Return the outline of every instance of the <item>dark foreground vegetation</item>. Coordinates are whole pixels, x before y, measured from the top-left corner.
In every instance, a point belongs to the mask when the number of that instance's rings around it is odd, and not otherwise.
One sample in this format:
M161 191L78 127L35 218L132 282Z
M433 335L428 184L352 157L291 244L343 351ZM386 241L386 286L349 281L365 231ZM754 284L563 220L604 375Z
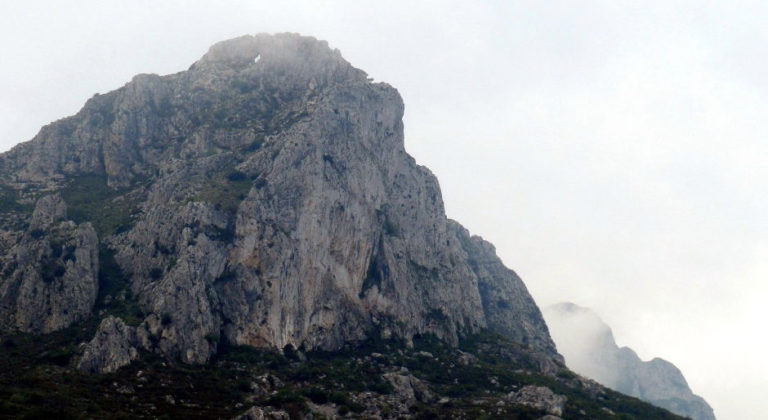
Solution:
M96 327L94 322L43 336L19 335L2 338L0 345L0 418L232 418L256 405L274 412L283 412L292 418L368 418L374 415L393 418L482 418L537 419L547 414L545 410L510 402L508 395L526 385L542 385L568 398L562 418L666 419L676 417L663 410L588 382L564 369L557 375L544 376L533 372L524 360L513 361L504 348L515 348L495 335L479 335L461 343L460 350L450 347L431 337L416 339L412 348L390 341L371 341L334 353L312 352L307 354L288 348L282 354L245 347L223 347L216 359L204 367L170 363L150 354L144 354L140 360L114 374L88 375L73 369L80 343L89 339ZM400 375L412 375L426 385L431 397L406 398L383 375L393 373Z

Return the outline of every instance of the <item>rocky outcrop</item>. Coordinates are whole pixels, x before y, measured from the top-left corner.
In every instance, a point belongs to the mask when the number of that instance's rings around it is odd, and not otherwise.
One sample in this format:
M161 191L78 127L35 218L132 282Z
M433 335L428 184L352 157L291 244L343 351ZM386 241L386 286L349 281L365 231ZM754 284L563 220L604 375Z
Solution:
M422 381L410 374L403 374L395 372L392 372L382 375L393 387L394 393L400 401L409 407L417 401L429 404L435 402L436 398L427 385Z
M125 238L127 246L121 248L118 257L128 268L133 276L132 288L141 305L149 315L138 328L138 336L144 348L157 350L166 355L190 363L204 363L216 350L222 324L219 296L215 288L216 283L227 280L222 278L226 268L229 245L224 241L231 236L225 233L229 230L227 216L208 203L192 202L178 209L161 208L150 212L149 217L139 222Z
M6 238L15 238L6 242L6 248L0 256L0 332L20 332L47 333L64 328L90 315L98 292L98 239L92 226L88 222L78 225L71 221L66 221L66 205L59 195L49 195L38 200L26 231L14 236L6 234Z
M616 345L611 329L592 310L569 303L561 303L546 308L544 313L558 347L564 356L568 367L585 376L592 378L610 388L641 399L680 415L689 417L695 420L714 420L715 416L712 409L703 398L693 394L680 370L670 362L659 358L643 362L632 349Z
M546 349L551 353L556 352L549 337L536 333L548 329L536 305L524 284L517 274L505 266L497 256L493 245L478 236L470 236L469 232L457 223L451 222L463 249L467 254L467 262L478 280L478 286L489 329L499 332L517 342L530 345L535 348Z
M288 413L282 410L274 410L267 408L258 407L254 406L249 409L245 412L238 416L233 419L236 420L287 420L291 418Z
M220 342L260 347L334 350L374 335L411 341L415 335L432 334L455 345L461 337L489 329L518 343L551 367L560 361L539 311L521 280L498 259L492 246L446 218L437 179L405 152L403 141L403 102L395 89L383 83L373 83L322 41L290 34L247 36L217 44L187 71L168 76L140 75L118 90L92 98L78 114L44 128L36 138L0 156L0 172L20 201L42 189L77 190L78 182L95 179L103 192L91 202L80 200L81 215L98 203L123 218L117 221L95 212L104 244L114 251L116 260L145 316L135 333L139 347L190 363L205 363L216 352Z
M509 393L508 399L513 403L523 405L542 410L553 416L562 416L567 400L566 396L556 394L548 388L544 386L526 385L516 392Z
M92 373L111 373L129 364L139 356L136 346L137 341L135 328L128 326L120 319L113 316L107 316L101 323L95 336L86 346L77 367L79 370Z

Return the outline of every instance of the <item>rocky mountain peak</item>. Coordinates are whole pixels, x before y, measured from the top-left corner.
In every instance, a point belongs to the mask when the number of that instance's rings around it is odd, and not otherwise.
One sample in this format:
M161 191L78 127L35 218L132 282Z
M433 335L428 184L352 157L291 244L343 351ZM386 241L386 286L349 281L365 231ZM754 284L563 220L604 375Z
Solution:
M677 418L668 412L610 391L565 369L541 313L520 278L500 261L493 246L446 217L437 179L404 151L401 95L389 85L372 82L324 42L293 34L246 36L216 44L188 70L167 76L140 74L119 89L90 98L80 112L44 127L36 137L0 156L0 366L9 373L0 377L0 416L60 417L88 412L93 418L135 417L298 418L431 418L439 413L458 418L481 416L547 418L616 414L633 418Z
M319 97L337 91L339 86L370 85L364 72L353 67L323 41L292 34L270 35L242 36L216 45L187 71L163 77L151 74L138 75L120 89L91 98L77 115L44 127L33 141L18 146L8 153L9 157L0 158L0 170L5 169L19 187L34 183L40 188L50 188L61 183L69 176L84 173L104 174L110 187L127 187L174 163L173 159L199 158L225 151L240 152L253 148L317 107ZM375 84L383 92L387 90L402 117L402 103L396 91L384 84Z
M554 370L560 361L540 313L521 280L498 259L492 246L446 218L437 179L405 153L403 145L403 103L396 89L370 80L322 41L293 34L240 36L214 45L190 70L166 76L140 75L117 90L91 98L79 113L47 126L33 139L0 156L1 190L18 206L8 206L8 215L23 226L71 217L74 223L95 228L101 264L98 302L84 301L83 306L116 315L117 295L136 306L136 322L107 321L89 346L88 371L115 370L116 365L98 366L102 360L130 361L131 349L141 349L189 363L205 363L222 343L269 348L337 349L373 336L408 341L427 333L455 345L461 338L488 329L528 348L542 370ZM16 291L34 280L18 273L22 250L33 245L13 240L24 237L8 225L7 242L3 297L9 319L30 303ZM33 204L37 209L30 221L23 210ZM39 256L26 262L27 266L41 264ZM108 354L118 344L119 353Z
M330 49L327 42L296 34L285 33L276 35L260 34L252 36L248 35L218 43L212 46L202 59L192 65L191 70L198 72L220 72L245 70L250 67L252 72L260 70L265 73L284 73L283 80L290 81L294 86L313 81L316 87L330 83L355 82L366 82L366 73L353 67L344 59L339 51ZM250 65L261 64L258 68Z

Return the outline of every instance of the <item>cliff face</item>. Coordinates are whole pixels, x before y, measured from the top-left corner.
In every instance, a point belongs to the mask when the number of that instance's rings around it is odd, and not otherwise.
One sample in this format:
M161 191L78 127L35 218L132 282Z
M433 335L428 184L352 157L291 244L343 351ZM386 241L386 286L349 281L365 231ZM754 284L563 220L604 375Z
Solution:
M0 249L0 333L16 331L35 333L48 333L65 327L88 317L96 299L98 285L97 278L98 268L97 239L95 231L89 223L77 224L66 220L66 206L59 195L50 195L39 200L25 230L16 232L0 232L3 237L5 247Z
M680 415L690 417L696 420L714 420L715 416L712 409L703 398L693 394L679 369L668 361L658 358L646 362L642 361L632 349L616 345L610 328L591 310L569 303L562 303L545 308L544 313L558 347L564 356L567 366L578 373L594 379L606 386L618 391L641 399Z
M395 88L372 82L323 42L292 34L246 36L217 44L187 71L168 76L140 75L116 91L93 97L77 115L49 124L33 139L0 156L0 192L3 196L1 241L0 324L4 330L46 332L65 327L93 312L118 315L115 302L136 301L140 316L135 323L108 318L87 348L83 370L111 371L135 357L134 349L144 349L190 363L206 363L222 342L280 349L286 347L333 350L375 335L410 340L417 335L432 334L454 345L461 337L488 329L529 347L542 370L553 369L559 359L540 313L521 280L498 259L492 246L446 218L437 179L405 152L403 144L403 104ZM27 214L35 203L38 209L54 206L56 217L40 229ZM65 271L51 284L34 276L51 258ZM55 231L56 246L32 234L41 229ZM68 315L43 315L63 306L73 308ZM73 249L76 259L55 251L60 243L63 250Z

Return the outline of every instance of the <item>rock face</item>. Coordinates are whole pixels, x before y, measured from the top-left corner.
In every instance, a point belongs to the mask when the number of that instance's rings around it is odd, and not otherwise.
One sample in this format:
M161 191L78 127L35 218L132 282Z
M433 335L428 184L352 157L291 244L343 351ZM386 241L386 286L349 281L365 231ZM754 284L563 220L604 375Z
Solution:
M383 375L386 380L393 386L394 392L398 399L406 404L406 406L411 406L414 402L418 401L426 403L431 403L435 400L434 396L427 386L420 380L412 375L408 374L407 375L393 372Z
M591 378L615 390L641 399L680 415L690 417L695 420L715 420L713 411L703 398L693 394L679 369L668 361L658 358L646 362L642 361L632 349L616 345L610 328L591 310L569 303L562 303L545 308L544 314L552 331L552 335L565 358L567 366L576 372Z
M87 344L82 357L78 364L78 369L93 373L109 373L129 364L138 357L136 333L135 328L127 326L122 320L113 316L109 316L102 321L98 330L91 342Z
M235 418L234 420L286 420L291 419L287 412L281 411L266 411L262 408L254 406L245 412Z
M567 399L565 396L556 394L548 388L543 386L528 385L523 387L519 391L509 394L509 400L514 403L525 405L546 411L549 415L562 417Z
M93 97L78 114L47 126L33 139L0 156L0 192L10 198L4 219L25 223L21 207L44 191L59 191L81 221L92 221L133 296L144 314L135 332L139 347L190 363L204 363L216 352L220 342L281 349L285 347L334 350L374 335L408 341L418 334L432 334L454 345L462 337L488 328L530 348L531 352L559 361L541 314L521 280L498 259L492 246L446 218L437 179L405 152L403 142L403 102L394 87L372 82L322 41L290 34L246 36L217 44L187 71L167 76L141 75L116 91ZM9 228L5 236L19 236L19 245L3 251L5 258L43 246ZM86 224L74 229L82 238L96 239ZM99 330L109 336L119 329L117 320ZM20 324L8 312L3 311L1 323ZM20 275L2 276L3 291ZM96 338L93 349L110 340ZM77 194L88 185L93 194Z
M78 225L71 221L66 221L66 205L59 195L48 195L38 200L30 219L28 228L22 232L4 232L6 248L0 250L0 333L16 331L38 333L48 333L68 326L89 316L98 292L98 239L92 226L88 222Z

